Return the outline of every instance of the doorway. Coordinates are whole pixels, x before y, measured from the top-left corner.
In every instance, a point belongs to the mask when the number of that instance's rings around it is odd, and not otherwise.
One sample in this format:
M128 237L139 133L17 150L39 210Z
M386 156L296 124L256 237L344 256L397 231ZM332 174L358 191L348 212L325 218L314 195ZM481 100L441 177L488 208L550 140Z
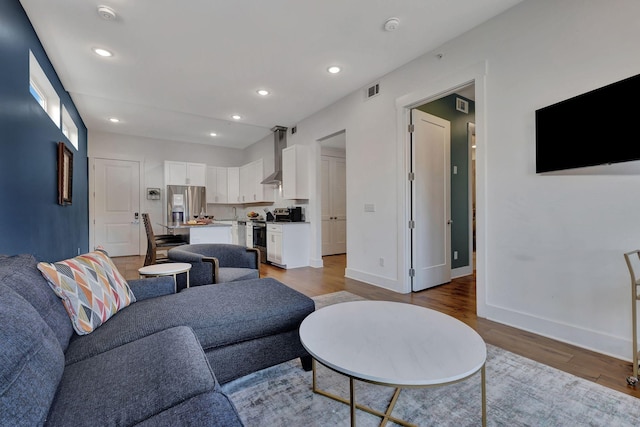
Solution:
M321 233L322 239L321 256L343 254L347 253L347 229L346 194L346 134L344 130L319 140L320 152L320 170L319 174L321 193Z
M451 172L442 176L435 171L434 158L439 152L420 158L420 151L412 151L411 155L420 160L422 164L414 166L416 170L415 180L409 186L430 188L429 192L416 193L415 188L411 189L409 210L418 217L412 219L411 244L412 292L449 282L451 278L473 275L475 259L475 89L474 83L448 91L438 97L417 105L412 110L412 115L429 113L427 117L434 116L450 123L450 141L445 142L450 148L450 161L446 162ZM422 138L421 144L429 144L429 137L432 143L439 138L439 134L425 135L426 130L417 126L425 119L413 119L414 131L411 135L411 150L417 149L414 145L417 138ZM433 189L450 183L447 190L450 201L443 201L450 210L450 215L446 215L437 200L430 200ZM425 224L431 224L431 232L424 233ZM421 169L428 169L432 174L421 173ZM433 278L431 272L439 272Z
M132 161L108 159L94 159L94 167L91 203L93 207L93 247L102 246L112 257L119 256L138 255L140 251L140 162Z

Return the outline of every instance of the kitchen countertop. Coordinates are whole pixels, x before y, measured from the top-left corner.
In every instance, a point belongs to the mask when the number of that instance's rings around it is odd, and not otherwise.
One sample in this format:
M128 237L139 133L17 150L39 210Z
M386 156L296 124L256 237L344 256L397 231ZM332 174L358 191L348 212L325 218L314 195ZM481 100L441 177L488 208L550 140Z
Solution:
M257 220L252 218L222 218L220 219L215 219L213 224L201 225L186 224L177 226L168 226L162 225L168 228L185 228L192 227L215 226L231 226L227 223L220 223L221 221L230 222L246 223L251 222L256 222L270 224L278 224L282 225L289 224L310 224L306 221L293 222L289 221L266 221L262 219Z
M204 224L194 224L182 223L178 225L163 225L163 227L165 227L170 230L172 229L187 228L193 228L216 227L228 227L232 226L229 224L213 222L214 223Z
M300 224L309 224L309 222L303 221L298 221L294 222L290 221L266 221L267 224L289 225Z

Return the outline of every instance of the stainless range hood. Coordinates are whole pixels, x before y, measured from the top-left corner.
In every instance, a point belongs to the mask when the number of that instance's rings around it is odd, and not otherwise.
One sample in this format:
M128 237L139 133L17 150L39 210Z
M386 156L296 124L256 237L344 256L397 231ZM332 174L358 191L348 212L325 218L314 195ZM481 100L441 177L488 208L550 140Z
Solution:
M260 184L272 184L279 185L282 181L282 150L287 147L286 134L287 128L282 126L276 126L270 130L274 133L274 158L275 168L274 172L263 180Z

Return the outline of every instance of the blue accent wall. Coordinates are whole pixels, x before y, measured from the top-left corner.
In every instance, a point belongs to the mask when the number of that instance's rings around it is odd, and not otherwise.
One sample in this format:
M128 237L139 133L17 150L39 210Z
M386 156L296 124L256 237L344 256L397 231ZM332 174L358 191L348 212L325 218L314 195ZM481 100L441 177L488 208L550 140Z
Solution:
M78 251L87 252L89 236L88 193L87 130L70 97L62 85L39 40L27 16L18 0L1 0L0 8L0 254L32 253L40 260L56 261L77 255ZM36 101L29 92L29 54L31 50L78 128L78 150L71 144ZM62 140L73 153L73 197L71 205L63 206L57 204L57 144Z

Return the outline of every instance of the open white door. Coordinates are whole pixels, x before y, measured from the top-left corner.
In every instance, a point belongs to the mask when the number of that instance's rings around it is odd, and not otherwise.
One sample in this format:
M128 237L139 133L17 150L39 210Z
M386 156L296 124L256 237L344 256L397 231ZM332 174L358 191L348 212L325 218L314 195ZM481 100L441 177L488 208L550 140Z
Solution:
M413 109L412 116L413 132L411 136L412 162L412 171L414 175L412 182L412 216L413 226L411 230L412 248L412 290L417 291L449 282L451 278L451 268L450 249L451 243L450 222L450 121Z
M96 159L95 163L93 196L95 200L95 220L94 224L95 242L96 247L101 246L112 256L139 255L140 249L140 162L105 159Z

